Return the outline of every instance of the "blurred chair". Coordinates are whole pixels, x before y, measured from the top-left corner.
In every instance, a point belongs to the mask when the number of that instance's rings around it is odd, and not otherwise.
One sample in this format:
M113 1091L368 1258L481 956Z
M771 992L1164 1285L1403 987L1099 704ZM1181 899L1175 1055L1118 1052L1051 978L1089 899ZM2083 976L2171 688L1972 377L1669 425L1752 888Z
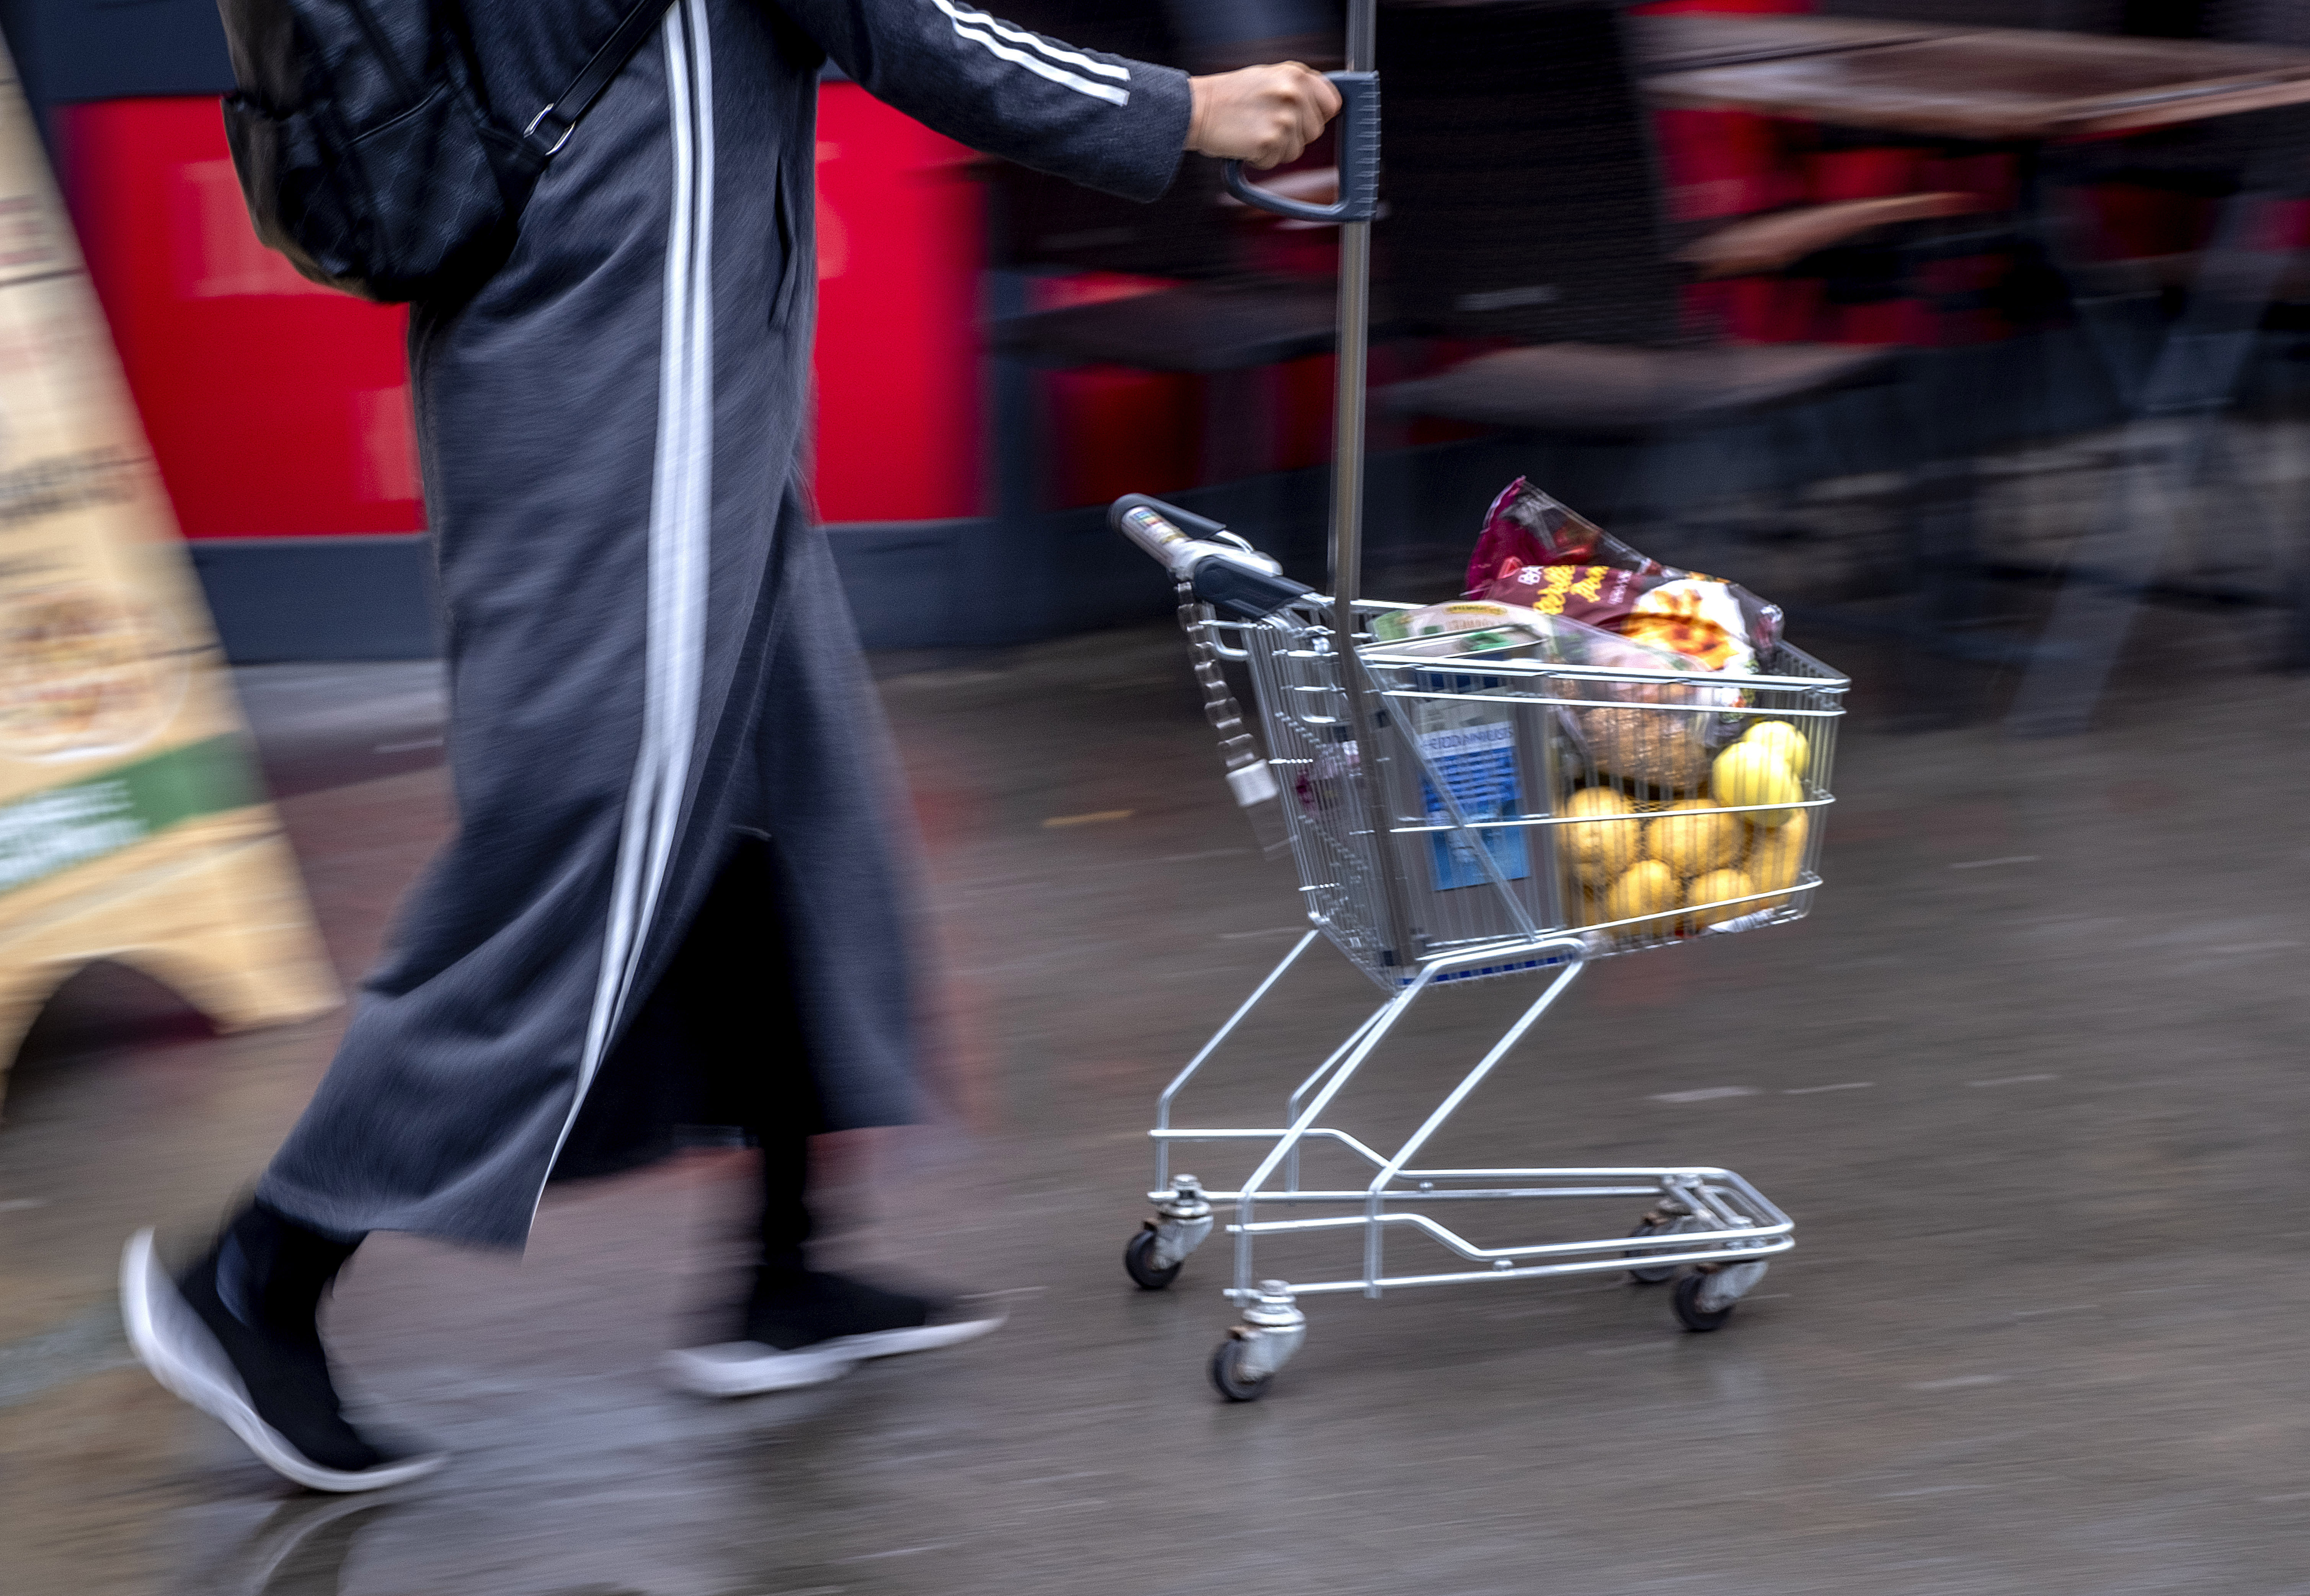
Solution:
M1898 247L1900 230L1976 209L1971 195L1939 193L1802 207L1744 220L1678 243L1665 222L1646 110L1633 78L1616 6L1550 0L1396 0L1383 6L1380 52L1386 88L1385 270L1398 330L1457 339L1498 339L1507 346L1385 391L1392 410L1556 438L1635 445L1632 493L1594 513L1625 516L1654 510L1650 476L1666 446L1893 377L1899 351L1894 347L1815 343L1732 344L1697 335L1683 324L1681 288L1698 278L1762 273L1804 273L1839 252Z
M1331 350L1334 342L1335 295L1330 282L1270 275L1248 267L1236 229L1257 225L1230 215L1217 192L1198 186L1194 220L1133 258L1102 248L1095 256L1078 247L1063 258L1046 244L1030 253L1013 248L995 265L1029 272L1066 265L1170 280L1167 285L1125 297L998 317L989 329L991 349L1032 366L1057 369L1107 365L1207 380L1201 478L1207 482L1267 470L1272 421L1269 397L1253 376L1264 369ZM1198 240L1191 256L1183 241Z
M1167 0L1165 12L1184 48L1182 65L1195 73L1222 72L1251 65L1293 59L1322 69L1338 66L1343 15L1338 0Z
M1811 9L1827 17L1927 23L1938 26L2040 29L2078 32L2115 33L2123 30L2129 14L2143 7L2202 4L2204 0L1821 0Z
M2310 668L2310 547L2287 514L2248 483L2248 466L2226 421L2257 390L2281 413L2299 414L2298 385L2273 368L2304 357L2300 331L2310 319L2310 255L2300 247L2303 213L2310 196L2310 108L2288 107L2180 126L2067 149L2047 177L2066 240L2063 266L2073 304L2133 425L2118 452L2109 517L2122 533L2089 566L2063 567L2054 613L2011 713L2018 730L2057 732L2082 728L2126 641L2138 596L2155 592L2201 602L2280 605L2285 617L2274 664ZM2310 6L2300 0L2125 0L2123 28L2130 34L2310 50ZM2170 502L2217 493L2219 507L2193 519L2212 531L2177 547L2176 526L2193 520L2128 504L2155 491Z
M1008 161L988 160L980 171L990 190L990 262L999 269L1108 272L1193 280L1223 272L1232 239L1217 205L1221 190L1217 170L1208 162L1183 161L1169 192L1151 204L1119 199ZM996 9L1010 22L1084 47L1167 65L1180 65L1188 47L1170 23L1168 6L1157 0L1017 0Z
M1168 195L1151 206L1111 198L1005 162L987 172L993 216L990 265L1025 276L1072 271L1115 273L1163 281L1151 291L1045 311L1016 303L1000 308L988 333L994 353L1051 370L1105 365L1204 379L1204 417L1199 476L1207 482L1261 473L1272 468L1275 399L1258 374L1281 363L1330 351L1334 340L1334 294L1330 282L1259 270L1247 249L1248 235L1272 222L1225 197L1216 161L1187 160ZM1011 19L1090 47L1202 70L1290 53L1321 66L1338 43L1303 34L1269 41L1246 37L1246 29L1264 18L1296 28L1322 18L1325 6L1279 0L1219 7L1141 0L1125 4L1033 0L1009 9Z

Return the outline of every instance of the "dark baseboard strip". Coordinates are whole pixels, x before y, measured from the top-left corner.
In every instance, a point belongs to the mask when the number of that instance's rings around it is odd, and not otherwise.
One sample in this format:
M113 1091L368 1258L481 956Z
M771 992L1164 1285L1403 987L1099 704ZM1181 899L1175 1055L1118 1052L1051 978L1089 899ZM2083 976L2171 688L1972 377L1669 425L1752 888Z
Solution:
M826 533L864 644L872 650L1018 643L1162 612L1170 600L1157 568L1106 530L1100 512L1094 509L1047 516L1007 534L994 518L837 525ZM187 545L229 660L235 664L430 658L441 651L428 539L422 534L195 540Z
M1163 572L1107 526L1104 506L1091 506L1012 519L993 516L827 525L826 534L864 646L871 650L1011 646L1160 616L1177 603ZM435 658L440 648L428 537L416 533L194 540L187 544L230 660L235 664ZM1176 494L1182 507L1238 525L1304 580L1322 583L1324 475L1311 470ZM1401 465L1375 470L1375 490L1382 499ZM1459 519L1472 523L1490 488Z
M435 658L440 652L428 537L421 533L189 540L187 545L229 660L235 664Z

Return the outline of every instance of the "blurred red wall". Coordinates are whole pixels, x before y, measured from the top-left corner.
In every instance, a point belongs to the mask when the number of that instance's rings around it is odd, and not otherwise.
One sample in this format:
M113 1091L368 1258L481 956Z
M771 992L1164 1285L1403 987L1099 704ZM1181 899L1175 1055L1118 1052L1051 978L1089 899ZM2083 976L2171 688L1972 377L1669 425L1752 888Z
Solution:
M423 528L403 351L406 315L310 284L254 238L230 160L215 100L204 97L115 100L60 108L56 115L64 186L133 392L188 538L403 533ZM847 84L829 84L821 94L818 507L829 522L968 516L981 508L977 282L981 252L979 192L964 169L970 153Z
M847 83L829 83L821 91L818 152L820 319L815 360L819 405L815 481L819 515L829 523L971 516L983 511L978 276L984 256L982 194L966 169L975 155Z
M117 100L59 108L56 114L65 195L161 470L188 538L406 532L422 528L403 351L404 312L363 303L307 282L256 239L249 225L213 99Z

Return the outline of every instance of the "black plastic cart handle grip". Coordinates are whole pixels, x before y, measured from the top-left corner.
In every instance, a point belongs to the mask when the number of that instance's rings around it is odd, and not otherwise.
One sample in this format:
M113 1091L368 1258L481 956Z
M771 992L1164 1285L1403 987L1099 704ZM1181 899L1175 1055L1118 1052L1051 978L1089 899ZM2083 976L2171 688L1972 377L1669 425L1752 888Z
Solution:
M1259 621L1311 592L1307 586L1252 563L1262 557L1247 553L1238 556L1220 542L1231 537L1223 525L1144 494L1123 495L1109 507L1109 523L1188 582L1195 596L1231 621ZM1202 542L1203 549L1183 571L1166 551L1149 546L1127 524L1133 512L1153 518L1158 534L1175 534Z
M1195 540L1215 540L1229 530L1223 524L1193 514L1151 496L1134 492L1122 495L1109 506L1107 516L1111 527L1119 532L1123 529L1123 516L1133 508L1145 508L1152 511Z
M1239 160L1223 163L1223 179L1229 192L1243 203L1297 220L1320 223L1363 222L1372 220L1377 212L1380 143L1378 74L1366 71L1325 74L1342 95L1342 106L1337 118L1338 198L1331 204L1320 205L1291 198L1258 186L1246 178Z

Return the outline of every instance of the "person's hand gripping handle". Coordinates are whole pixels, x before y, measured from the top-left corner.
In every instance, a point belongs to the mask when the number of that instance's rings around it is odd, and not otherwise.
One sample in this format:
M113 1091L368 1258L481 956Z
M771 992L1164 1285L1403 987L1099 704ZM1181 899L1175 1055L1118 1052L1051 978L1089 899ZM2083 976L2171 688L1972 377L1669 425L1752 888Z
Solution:
M1342 106L1342 95L1324 75L1296 61L1190 78L1192 108L1186 146L1190 151L1219 159L1246 162L1260 170L1298 159Z
M1225 160L1224 178L1229 192L1248 204L1301 221L1325 223L1368 221L1377 213L1378 157L1378 75L1368 72L1317 74L1296 62L1189 80L1194 101L1188 148ZM1261 169L1297 158L1334 115L1339 116L1337 199L1319 205L1281 195L1252 184L1243 172L1246 163Z

